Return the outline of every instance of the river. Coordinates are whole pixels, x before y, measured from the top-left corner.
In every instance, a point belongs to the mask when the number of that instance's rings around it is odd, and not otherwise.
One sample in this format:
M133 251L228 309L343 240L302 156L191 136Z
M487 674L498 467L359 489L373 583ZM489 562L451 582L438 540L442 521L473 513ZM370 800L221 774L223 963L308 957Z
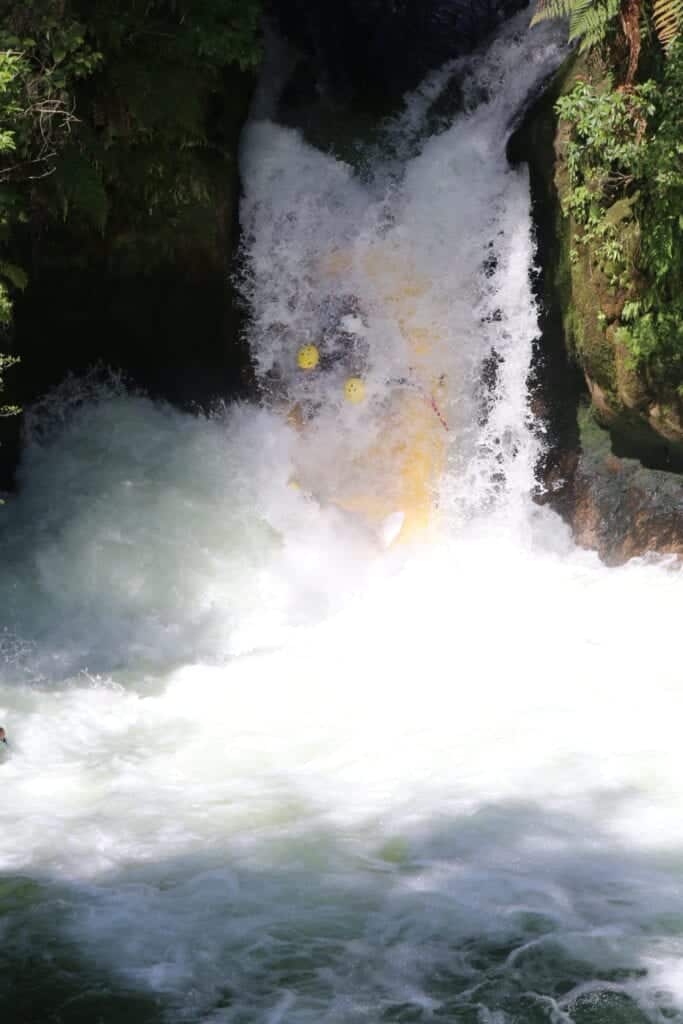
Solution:
M340 1024L443 1021L473 1024L683 1022L683 708L680 633L683 575L670 560L651 557L608 570L593 553L577 550L564 523L531 500L544 429L531 416L527 383L538 319L530 279L535 257L526 170L507 165L505 143L524 102L562 58L555 30L526 33L525 14L505 27L487 50L435 72L348 162L271 120L273 78L262 84L243 142L242 286L251 311L250 342L266 398L193 417L128 391L114 375L68 382L31 415L19 495L4 507L0 557L0 718L12 743L0 767L3 827L0 833L0 979L5 1017L16 1022L202 1022L208 1024ZM417 361L420 379L437 379L443 454L435 522L408 543L383 543L382 527L335 501L362 453L378 443L395 395L417 373L410 338L430 339ZM436 126L429 112L455 75L461 80L465 112ZM323 339L324 371L307 375L296 364L297 347ZM343 401L347 374L363 374L365 402ZM303 433L286 418L296 404L310 419ZM355 364L338 354L352 338Z

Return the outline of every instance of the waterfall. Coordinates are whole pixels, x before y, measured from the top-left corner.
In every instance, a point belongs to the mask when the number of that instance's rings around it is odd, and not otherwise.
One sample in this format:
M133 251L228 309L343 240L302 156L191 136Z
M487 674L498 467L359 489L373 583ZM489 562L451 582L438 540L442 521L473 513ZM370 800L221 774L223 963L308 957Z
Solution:
M486 50L437 70L347 162L274 119L272 78L263 83L243 144L242 283L262 400L192 417L128 391L117 378L68 381L33 415L16 498L0 511L0 720L12 744L0 764L3 804L0 889L7 1013L41 1018L260 1024L462 1021L477 1023L683 1020L683 817L679 625L683 578L675 563L650 556L612 570L576 547L561 520L531 500L543 431L530 412L527 382L537 323L530 278L535 258L526 173L506 164L505 143L526 102L562 57L553 29L527 34L528 13L506 25ZM434 520L405 543L384 543L370 506L402 511L392 472L382 475L382 452L401 450L395 433L416 420L440 453L428 486ZM457 78L464 108L455 119L435 123L434 104ZM298 351L313 344L321 360L311 372L299 367ZM349 377L363 381L364 401L344 399Z
M448 426L448 508L475 513L498 499L507 505L532 490L539 443L531 428L526 383L537 324L529 277L533 258L527 173L509 166L504 153L511 128L529 96L557 65L562 50L548 33L528 41L526 13L510 22L482 58L457 60L432 75L407 102L404 114L388 122L370 154L357 153L358 169L308 145L297 131L260 118L248 126L243 145L243 228L246 239L244 287L252 312L251 345L266 394L314 409L315 422L304 445L316 493L334 493L340 482L328 480L386 429L386 408L398 386L439 387L439 410ZM461 81L466 111L430 139L425 133L431 107L454 79ZM328 365L323 372L306 374L296 366L297 349L310 344L322 345ZM343 376L357 372L363 375L367 393L362 409L344 407ZM496 373L486 396L482 392L486 366ZM411 335L427 341L427 351L416 354Z

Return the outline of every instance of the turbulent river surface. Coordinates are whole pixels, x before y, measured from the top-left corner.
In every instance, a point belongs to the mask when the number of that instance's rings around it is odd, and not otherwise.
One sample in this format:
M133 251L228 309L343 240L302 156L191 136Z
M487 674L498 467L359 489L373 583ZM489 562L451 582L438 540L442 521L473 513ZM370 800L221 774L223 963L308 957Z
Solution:
M682 576L668 561L644 559L613 570L574 546L561 521L531 501L543 427L530 417L527 380L537 326L530 281L534 258L527 174L505 162L505 141L526 99L562 57L550 31L529 37L523 19L509 24L485 52L436 72L349 164L306 143L299 132L270 121L265 86L245 135L242 281L252 312L251 343L267 401L191 417L127 392L115 380L70 382L32 415L19 496L3 507L0 549L0 718L12 744L0 766L0 981L5 1019L14 1022L205 1022L209 1024L345 1024L444 1021L475 1023L683 1021L683 675L680 643ZM437 523L414 542L386 547L365 521L332 501L348 454L376 444L396 389L410 386L416 333L429 341L418 372L438 378L439 416L447 425ZM466 110L449 123L435 123L432 104L459 75ZM297 371L297 345L319 342L325 365L313 375ZM343 381L348 373L363 374L365 402L343 402ZM294 405L314 418L306 433L286 420ZM290 485L304 473L318 495Z

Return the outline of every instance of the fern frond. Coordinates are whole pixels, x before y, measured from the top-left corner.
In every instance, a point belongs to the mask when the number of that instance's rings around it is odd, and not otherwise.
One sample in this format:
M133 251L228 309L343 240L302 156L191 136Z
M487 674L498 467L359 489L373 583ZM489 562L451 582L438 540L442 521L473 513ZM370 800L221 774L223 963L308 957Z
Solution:
M668 49L683 30L683 0L653 0L652 7L652 17L658 37L664 49Z
M581 50L585 49L600 41L605 33L609 22L618 14L620 7L620 0L538 0L537 8L531 22L531 26L552 18L568 17L570 21L569 39L581 39ZM683 0L668 0L668 2L683 3Z
M620 0L575 0L570 18L569 40L580 39L580 49L583 51L601 42L607 31L609 24L620 11Z
M532 26L549 19L569 16L574 5L573 0L538 0L537 7L530 24Z
M569 17L569 40L579 40L580 50L584 51L601 42L605 36L610 23L621 11L624 30L635 58L630 74L634 73L640 48L638 23L641 15L642 3L630 4L625 0L537 0L537 6L530 25L550 19L562 17ZM651 0L651 15L657 35L664 49L668 50L676 38L683 35L683 0ZM631 40L631 35L638 36L638 42Z

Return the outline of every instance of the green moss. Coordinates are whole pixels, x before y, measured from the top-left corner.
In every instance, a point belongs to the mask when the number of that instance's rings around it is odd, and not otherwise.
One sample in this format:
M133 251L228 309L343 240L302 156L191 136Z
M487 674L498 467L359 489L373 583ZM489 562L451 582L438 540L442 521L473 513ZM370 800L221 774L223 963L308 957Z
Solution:
M596 253L594 245L583 238L583 228L571 210L568 159L571 126L559 120L555 108L558 99L570 93L578 80L588 80L597 94L610 90L609 70L596 54L569 57L542 101L538 102L511 145L511 158L530 160L536 216L544 219L538 226L543 261L542 296L546 329L559 322L563 333L563 344L588 381L600 422L609 428L615 449L642 459L652 466L673 468L683 460L682 398L679 375L673 362L656 373L650 365L639 364L621 336L624 320L643 288L643 276L635 269L619 279L618 266ZM641 194L636 188L626 195L615 196L604 211L608 229L616 234L627 262L633 267L643 244L637 214ZM545 345L556 345L556 339L545 337Z
M8 0L0 33L0 329L14 317L10 338L0 338L0 350L22 356L21 366L9 374L0 405L27 405L71 370L77 372L99 362L130 371L134 380L153 392L184 400L188 364L195 368L196 385L186 385L192 399L230 393L243 372L248 381L237 303L230 282L231 259L237 239L239 187L237 156L238 137L250 104L259 52L260 0L45 0L40 3ZM18 426L0 417L0 487L10 486ZM44 125L28 101L36 94L58 100L59 115L49 127L49 145L42 146ZM1 49L13 32L22 47L3 63Z
M217 253L225 240L219 212L233 204L236 140L251 90L250 69L258 62L260 0L149 0L145 4L121 0L46 0L41 5L9 0L4 9L0 47L0 243L15 263L13 252L22 257L23 240L38 264L50 265L52 236L58 240L57 266L65 262L127 264L131 274L175 259L178 250L202 248ZM0 286L7 287L0 260ZM57 111L47 117L44 107Z

